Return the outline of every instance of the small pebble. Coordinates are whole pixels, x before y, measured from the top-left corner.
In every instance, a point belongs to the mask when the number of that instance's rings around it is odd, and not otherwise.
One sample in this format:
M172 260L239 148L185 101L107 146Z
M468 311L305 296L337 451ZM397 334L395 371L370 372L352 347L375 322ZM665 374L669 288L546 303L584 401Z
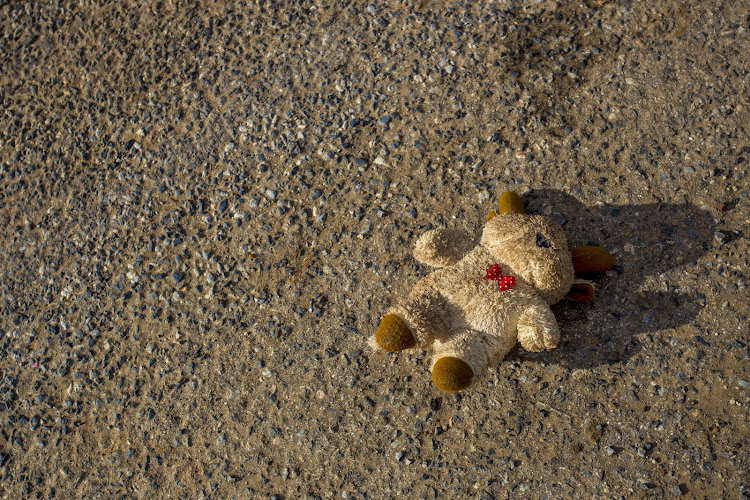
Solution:
M705 346L709 346L710 348L710 343L707 342L703 337L699 335L695 335L694 338L695 341L700 344Z

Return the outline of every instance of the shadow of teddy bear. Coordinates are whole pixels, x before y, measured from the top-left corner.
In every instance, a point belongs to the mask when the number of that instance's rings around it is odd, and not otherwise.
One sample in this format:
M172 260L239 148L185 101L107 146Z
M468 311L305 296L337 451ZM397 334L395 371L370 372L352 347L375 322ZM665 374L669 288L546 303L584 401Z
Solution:
M523 196L528 213L541 213L555 217L565 230L571 247L593 244L615 252L615 270L594 280L598 291L591 302L579 304L566 299L553 307L562 332L560 348L541 354L529 353L517 348L509 355L509 359L540 359L577 368L582 368L625 361L640 351L638 334L676 327L690 322L705 303L705 295L698 293L683 293L665 286L656 291L650 282L657 280L661 274L695 262L708 251L714 234L714 223L709 213L690 204L599 205L588 207L570 195L556 190L531 190Z

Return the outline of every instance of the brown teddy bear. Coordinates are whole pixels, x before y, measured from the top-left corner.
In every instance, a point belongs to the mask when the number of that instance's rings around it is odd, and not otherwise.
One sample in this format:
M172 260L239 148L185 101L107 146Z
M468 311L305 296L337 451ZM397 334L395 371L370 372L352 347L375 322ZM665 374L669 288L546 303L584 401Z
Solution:
M614 267L614 259L606 250L591 246L569 250L565 234L559 224L545 216L526 214L521 198L515 192L507 192L500 197L498 213L491 212L478 243L462 231L450 229L435 229L423 234L416 243L413 256L421 262L438 268L416 284L407 298L396 305L381 320L374 339L380 348L393 352L413 348L433 348L432 380L440 390L452 392L466 389L492 363L502 360L518 340L526 350L535 352L556 347L561 335L550 306L569 294L576 301L585 301L593 297L593 287L590 282L575 279L574 273L604 272Z

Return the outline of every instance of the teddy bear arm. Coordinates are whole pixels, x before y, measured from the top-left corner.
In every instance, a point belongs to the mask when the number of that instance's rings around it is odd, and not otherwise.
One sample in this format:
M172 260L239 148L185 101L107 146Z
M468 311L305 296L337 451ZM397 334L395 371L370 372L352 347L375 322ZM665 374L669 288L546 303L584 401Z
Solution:
M525 349L532 352L537 352L556 347L560 338L560 334L558 325L554 315L548 305L544 304L537 304L529 307L522 313L517 324L518 340Z
M414 257L419 261L425 264L435 267L447 267L457 262L476 245L475 238L471 237L467 232L457 229L440 228L432 230L426 232L418 239L413 252Z

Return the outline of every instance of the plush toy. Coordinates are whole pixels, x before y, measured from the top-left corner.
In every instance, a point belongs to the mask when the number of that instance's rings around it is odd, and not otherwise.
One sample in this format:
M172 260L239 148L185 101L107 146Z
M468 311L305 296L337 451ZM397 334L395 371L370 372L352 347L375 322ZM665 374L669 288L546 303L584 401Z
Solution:
M575 280L574 273L605 272L613 267L614 259L606 250L592 246L569 249L563 229L553 219L539 215L526 215L521 197L513 191L500 196L498 213L490 212L479 242L458 229L435 229L423 234L416 243L413 256L420 262L439 268L418 282L407 297L395 306L382 318L374 339L381 349L392 352L415 348L424 349L432 347L434 354L431 370L434 384L441 390L452 392L468 388L490 364L502 360L518 340L526 350L537 352L556 347L561 335L550 306L569 294L573 300L586 301L593 297L594 288L589 281Z

